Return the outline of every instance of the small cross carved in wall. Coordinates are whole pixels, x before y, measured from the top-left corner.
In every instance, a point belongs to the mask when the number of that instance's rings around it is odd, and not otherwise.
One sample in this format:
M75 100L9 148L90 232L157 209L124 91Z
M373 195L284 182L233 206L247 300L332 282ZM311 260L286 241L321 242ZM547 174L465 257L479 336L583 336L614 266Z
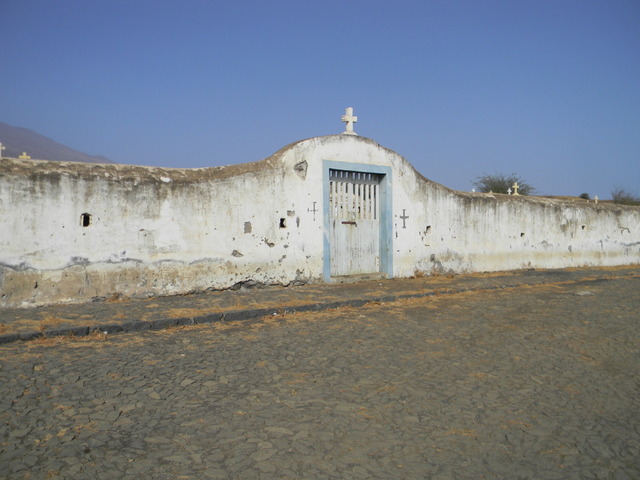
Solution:
M318 210L316 208L316 203L314 200L313 204L313 208L311 209L307 209L308 211L309 212L313 214L313 221L317 220L316 219L315 215Z
M406 215L406 209L403 209L403 215L399 217L403 220L403 228L406 229L406 219L407 219L410 217Z

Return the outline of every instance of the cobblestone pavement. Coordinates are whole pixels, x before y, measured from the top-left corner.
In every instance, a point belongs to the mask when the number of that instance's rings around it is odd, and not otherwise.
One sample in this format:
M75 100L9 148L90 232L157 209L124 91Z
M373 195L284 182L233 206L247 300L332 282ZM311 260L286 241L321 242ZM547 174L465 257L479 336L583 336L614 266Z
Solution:
M242 288L238 290L213 291L195 294L139 299L100 299L91 303L30 308L0 308L0 344L45 337L70 335L81 336L97 332L114 333L161 329L176 326L224 321L254 319L262 316L297 311L316 311L339 306L359 306L367 302L386 302L401 299L472 290L488 290L523 285L592 281L601 279L640 276L640 265L616 267L545 270L525 270L464 275L443 275L403 279L361 281L357 283L344 284L305 285L296 287Z
M266 316L250 322L226 322L116 335L95 334L75 339L63 337L7 344L0 347L0 477L11 479L418 479L639 479L640 467L640 277L626 276L533 285L412 298L313 312Z

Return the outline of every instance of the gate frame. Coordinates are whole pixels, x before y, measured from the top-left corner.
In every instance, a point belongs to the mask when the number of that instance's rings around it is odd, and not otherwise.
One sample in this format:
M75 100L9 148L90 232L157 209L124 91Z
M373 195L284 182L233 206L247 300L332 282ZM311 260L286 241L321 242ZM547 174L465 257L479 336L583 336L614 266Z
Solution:
M324 280L328 283L332 281L331 272L331 256L329 235L330 229L330 207L329 194L330 170L338 170L377 174L381 175L379 192L380 196L379 210L380 232L379 244L380 252L380 273L386 274L387 278L393 278L393 246L392 189L392 169L386 166L333 161L329 160L323 160L323 268Z

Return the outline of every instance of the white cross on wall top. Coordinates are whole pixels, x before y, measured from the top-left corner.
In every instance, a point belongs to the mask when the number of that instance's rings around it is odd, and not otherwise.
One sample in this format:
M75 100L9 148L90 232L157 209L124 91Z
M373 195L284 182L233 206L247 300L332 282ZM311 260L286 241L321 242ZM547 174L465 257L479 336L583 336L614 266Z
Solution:
M346 123L346 130L342 134L357 135L353 130L353 124L357 122L357 116L353 115L353 107L348 107L345 111L345 115L342 115L341 120Z

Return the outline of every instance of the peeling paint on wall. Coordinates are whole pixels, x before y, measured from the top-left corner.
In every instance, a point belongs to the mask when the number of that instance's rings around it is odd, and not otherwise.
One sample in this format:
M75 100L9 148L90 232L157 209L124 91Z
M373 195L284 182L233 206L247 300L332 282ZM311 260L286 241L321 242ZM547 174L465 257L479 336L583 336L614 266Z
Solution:
M251 285L286 285L337 280L326 275L324 246L327 236L325 221L323 163L363 166L360 170L389 171L389 205L393 221L385 235L389 235L389 277L529 268L555 268L640 263L640 208L601 203L577 203L533 197L457 192L423 178L404 158L369 139L350 135L332 135L293 143L262 162L200 169L169 169L150 167L4 159L0 166L0 306L19 306L86 301L114 296L167 295Z

